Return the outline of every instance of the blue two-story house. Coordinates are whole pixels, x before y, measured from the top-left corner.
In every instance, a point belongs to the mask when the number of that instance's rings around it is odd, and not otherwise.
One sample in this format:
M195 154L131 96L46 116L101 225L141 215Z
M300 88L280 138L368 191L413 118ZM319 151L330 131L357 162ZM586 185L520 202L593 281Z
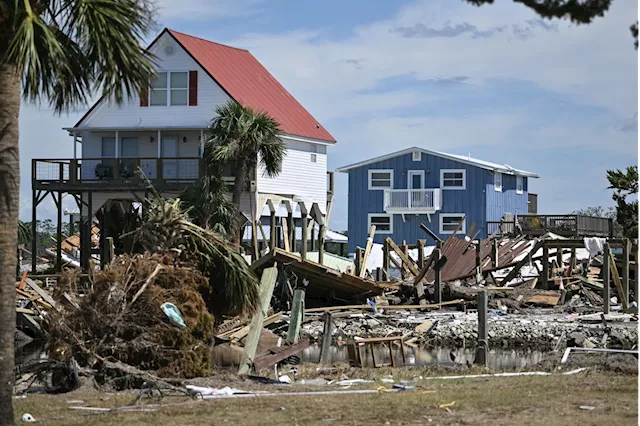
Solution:
M382 243L386 237L390 237L399 244L405 239L410 245L428 236L419 228L422 223L444 240L453 233L462 219L466 218L458 232L464 235L472 222L480 233L477 238L486 237L486 222L498 221L506 214L518 215L528 213L528 178L539 178L537 174L494 163L461 156L413 147L339 168L337 172L344 172L349 174L348 221L349 253L353 253L356 247L365 245L370 225L376 225L375 243Z

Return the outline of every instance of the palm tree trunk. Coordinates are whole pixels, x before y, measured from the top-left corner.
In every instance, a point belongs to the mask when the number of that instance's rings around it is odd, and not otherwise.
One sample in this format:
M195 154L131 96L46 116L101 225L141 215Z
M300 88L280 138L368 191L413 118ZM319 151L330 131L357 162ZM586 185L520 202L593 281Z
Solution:
M245 186L247 171L246 162L242 160L238 160L236 164L236 171L233 190L232 195L232 201L238 208L240 211L240 206L242 194L243 190ZM243 233L243 229L241 228L234 238L235 247L239 247L241 242L241 236Z
M16 321L15 306L15 275L17 259L16 252L18 232L20 172L19 167L19 122L21 83L20 77L15 65L0 65L0 340L2 344L0 348L0 425L14 425L12 398L14 378L14 334Z

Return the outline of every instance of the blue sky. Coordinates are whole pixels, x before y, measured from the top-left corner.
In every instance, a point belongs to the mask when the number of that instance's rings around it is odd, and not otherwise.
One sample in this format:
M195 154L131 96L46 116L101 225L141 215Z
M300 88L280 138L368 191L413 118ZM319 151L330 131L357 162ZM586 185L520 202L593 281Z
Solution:
M544 213L565 213L592 205L612 206L611 191L607 190L606 170L638 163L637 113L638 109L637 57L628 28L637 16L637 1L616 0L608 13L590 25L576 26L564 21L543 21L527 8L509 1L478 8L460 0L386 1L200 0L159 0L158 31L165 26L211 40L249 49L296 98L339 140L329 151L329 169L412 146L472 156L539 173L541 178L530 183L530 191L539 193L539 210ZM30 158L72 157L71 140L61 128L72 125L85 109L55 117L50 110L24 105L21 116L22 218L30 219ZM346 229L347 176L337 175L337 196L329 227L338 230ZM52 202L39 207L39 216L54 217Z

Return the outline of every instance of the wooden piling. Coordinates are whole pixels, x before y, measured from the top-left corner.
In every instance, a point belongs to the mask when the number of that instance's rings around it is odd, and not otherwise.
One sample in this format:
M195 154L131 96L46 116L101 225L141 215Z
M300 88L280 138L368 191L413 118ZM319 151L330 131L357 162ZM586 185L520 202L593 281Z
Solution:
M287 334L287 341L291 343L299 343L301 326L304 316L304 306L305 292L304 288L296 288L294 291L289 326Z
M254 314L250 326L249 334L247 336L245 345L241 361L238 372L239 375L247 375L251 370L257 349L260 337L263 327L263 323L270 305L278 274L277 264L274 262L273 266L269 268L265 268L262 273L260 288L260 304L259 308Z
M492 262L492 267L495 268L499 266L499 254L498 241L494 238L492 241L492 252L491 256Z
M328 311L323 314L324 325L322 342L320 358L320 364L326 366L331 365L331 353L332 331L333 327L332 318L332 314Z
M609 314L610 310L610 264L609 260L610 256L610 247L608 242L604 242L604 250L602 267L603 281L603 314Z
M483 290L477 293L478 327L478 339L474 363L475 364L486 366L488 359L488 318L487 314L488 312L488 292Z
M421 270L424 266L425 259L424 252L424 247L426 243L426 240L418 240L416 246L417 244L418 258L418 266Z
M105 239L104 252L104 258L103 262L105 266L111 263L115 255L114 238L112 237L106 237Z
M636 242L636 254L635 277L635 293L634 298L637 304L640 305L640 238Z
M558 269L557 273L563 271L564 267L563 256L563 248L561 247L557 247L556 250L556 260Z
M325 248L325 243L326 225L322 224L319 228L318 241L318 263L322 265L323 264Z
M571 252L570 267L572 272L576 269L577 265L577 252L575 247L573 247L571 248Z
M481 284L483 280L481 257L482 240L478 240L476 246L475 254L476 268L476 284Z
M390 252L388 244L385 240L383 246L383 269L385 276L385 280L390 280Z
M301 252L300 250L302 260L305 260L307 256L308 233L308 220L306 212L302 214L302 243Z
M270 250L272 253L276 246L276 213L274 208L270 213Z
M631 300L629 292L630 287L629 282L629 277L630 273L629 268L629 256L631 248L629 239L625 239L623 244L622 257L622 268L621 272L622 286L624 293L625 301L628 306ZM634 296L637 298L637 295Z
M434 268L435 275L434 292L434 302L439 305L442 301L441 275L440 269ZM440 245L439 241L436 249L434 249L434 262L437 266L437 264L441 257L441 250Z
M62 269L62 242L63 238L62 233L62 192L60 191L57 195L57 211L56 252L56 261L55 270L58 274ZM63 173L62 168L63 164L61 162L60 167L61 182Z
M549 248L545 241L543 244L542 268L541 288L545 290L549 290Z
M360 276L362 270L363 250L362 248L358 247L356 248L355 257L355 274L356 276Z

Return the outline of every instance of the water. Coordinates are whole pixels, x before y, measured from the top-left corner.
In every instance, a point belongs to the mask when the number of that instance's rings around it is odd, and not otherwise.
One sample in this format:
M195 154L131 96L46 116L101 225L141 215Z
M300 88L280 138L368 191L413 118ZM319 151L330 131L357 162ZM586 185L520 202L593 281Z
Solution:
M467 348L414 348L405 345L406 359L406 365L413 366L450 366L472 364L475 356L475 349ZM535 351L507 350L499 348L489 350L488 367L492 369L503 370L510 370L522 368L539 363L545 356L545 352ZM388 345L375 344L374 351L377 364L390 364L391 360ZM320 357L320 345L313 345L302 352L301 360L318 364ZM347 346L332 346L332 362L338 363L340 362L349 363ZM362 352L365 367L372 367L373 365L368 347L365 352L364 346ZM395 347L393 351L395 360L401 365L402 357L399 347Z

